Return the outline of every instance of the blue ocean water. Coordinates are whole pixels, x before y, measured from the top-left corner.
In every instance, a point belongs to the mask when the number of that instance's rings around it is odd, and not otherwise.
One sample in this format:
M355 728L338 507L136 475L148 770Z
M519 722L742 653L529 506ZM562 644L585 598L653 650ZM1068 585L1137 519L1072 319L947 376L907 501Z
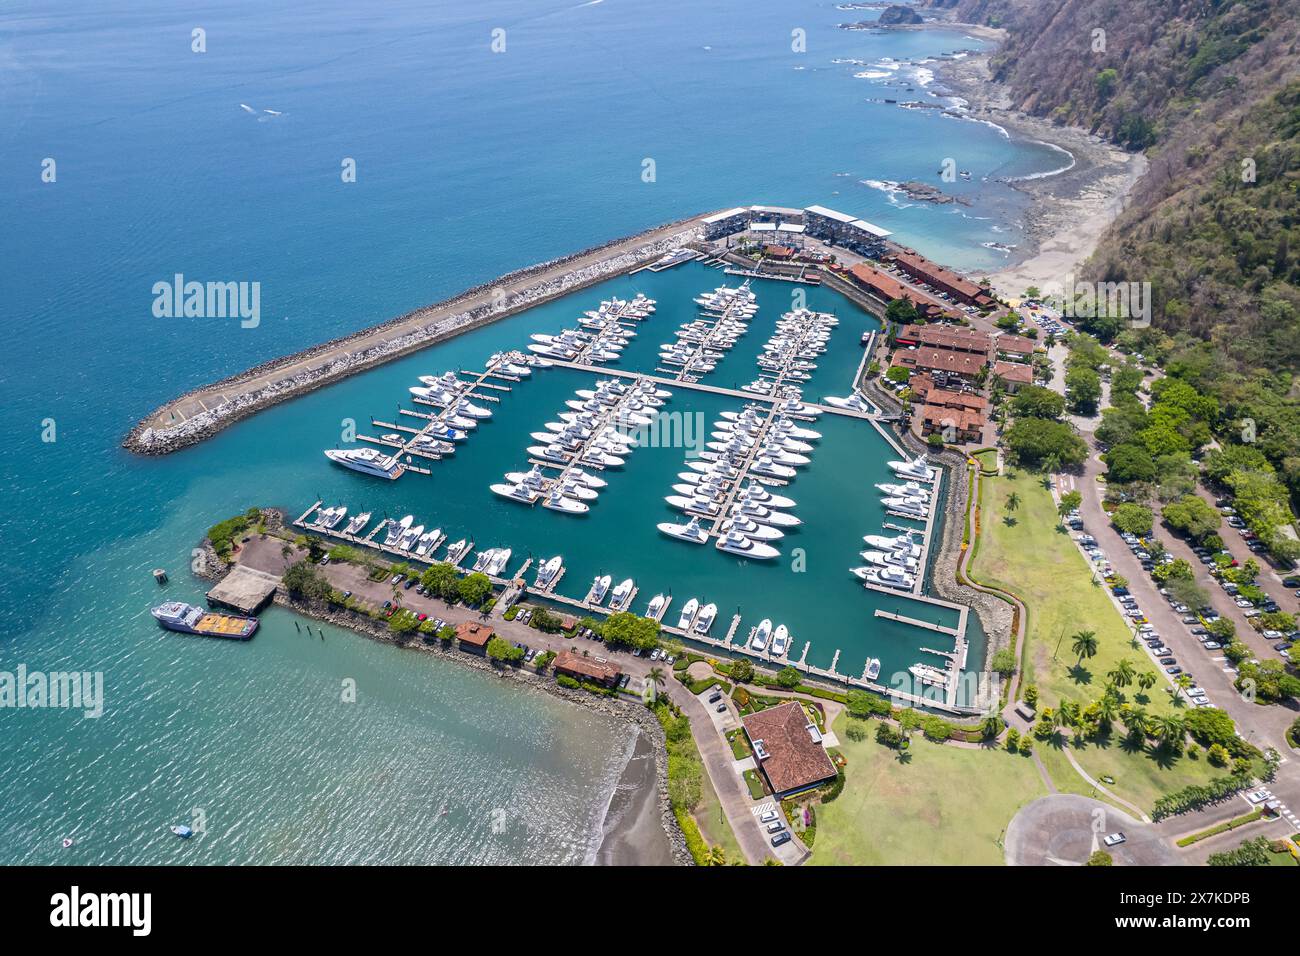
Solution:
M507 271L688 214L743 203L828 204L878 222L929 254L969 269L993 269L1004 260L982 242L1016 243L1022 198L994 178L1055 168L1060 156L984 125L880 103L892 81L856 76L886 59L915 61L979 44L954 32L864 33L836 29L849 15L827 3L537 2L359 4L322 0L273 8L254 2L7 4L0 18L0 170L6 213L0 221L0 285L11 350L0 386L0 477L8 490L0 522L0 668L102 670L107 684L106 715L91 721L66 712L0 710L8 747L0 758L2 861L579 860L588 855L629 731L543 698L523 700L462 669L404 655L334 631L309 642L289 615L273 612L246 648L164 638L148 619L154 566L170 568L176 597L202 594L185 572L189 550L212 521L261 500L291 506L350 485L318 456L342 416L386 412L402 395L411 373L483 360L493 337L470 338L257 417L201 447L157 461L130 457L117 444L136 419L175 394L302 346L386 319ZM262 321L154 318L152 286L179 273L200 280L260 282ZM865 184L930 176L946 156L973 172L964 207L908 206ZM207 840L182 849L160 828L200 807L212 823ZM337 687L349 676L363 689L357 705L340 705ZM514 428L501 450L522 457L525 432ZM728 361L749 363L760 332ZM792 30L806 31L807 53L792 52ZM344 160L356 160L356 183L341 180ZM505 51L492 52L494 29L504 30ZM193 52L194 30L202 29L207 51ZM65 854L57 841L72 832L78 844Z

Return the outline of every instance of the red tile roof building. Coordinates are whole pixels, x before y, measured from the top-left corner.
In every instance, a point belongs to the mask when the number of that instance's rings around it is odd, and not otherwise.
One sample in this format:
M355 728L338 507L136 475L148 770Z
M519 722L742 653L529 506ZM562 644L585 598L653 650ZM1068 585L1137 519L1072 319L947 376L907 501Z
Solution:
M1033 355L1036 347L1035 341L1026 337L1008 334L1004 334L997 337L996 348L998 352L1027 358Z
M997 361L993 368L993 374L1002 379L1007 386L1009 391L1014 391L1022 385L1033 384L1033 371L1030 365L1014 363L1003 361Z
M991 298L975 283L915 253L909 252L900 252L894 258L895 264L915 280L923 282L965 304L982 305L992 304Z
M456 636L460 647L464 650L476 653L483 653L489 640L494 636L492 629L487 625L476 622L468 621L459 623L456 627Z
M611 664L586 657L571 650L566 649L561 651L554 661L554 669L557 674L564 674L578 680L592 681L607 686L612 686L618 679L620 675L619 669Z
M823 746L820 733L807 716L800 703L792 701L743 717L743 725L755 752L756 762L774 794L782 796L809 789L834 779L837 772Z
M867 291L886 302L904 298L915 299L916 293L891 276L865 264L856 264L850 270L851 277Z
M899 349L895 354L894 364L916 369L920 371L940 371L950 375L969 380L974 379L987 364L984 355L967 352L960 352L928 346L922 346L915 349L907 350Z

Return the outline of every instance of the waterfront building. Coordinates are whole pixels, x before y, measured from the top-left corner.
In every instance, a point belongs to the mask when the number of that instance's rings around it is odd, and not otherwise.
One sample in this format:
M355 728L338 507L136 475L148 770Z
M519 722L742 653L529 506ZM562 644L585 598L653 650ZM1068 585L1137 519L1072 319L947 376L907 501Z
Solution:
M841 246L864 256L878 258L886 252L886 242L891 232L854 216L818 205L804 208L804 225L807 234L832 244Z
M924 283L957 301L980 308L992 307L995 303L989 294L979 285L943 267L912 251L901 251L890 257L899 268L914 280Z
M566 648L560 652L554 661L554 670L557 675L563 674L577 680L593 682L606 687L614 686L621 675L620 670L609 662L586 657Z
M459 623L456 627L456 635L459 647L466 652L482 655L486 654L486 646L495 634L488 625L477 622L467 621Z
M734 208L702 219L705 240L713 240L725 237L743 231L749 224L749 210L742 208Z
M824 784L836 779L837 771L824 747L822 736L816 725L810 720L799 702L792 701L745 716L743 726L753 748L757 765L774 795L783 798Z

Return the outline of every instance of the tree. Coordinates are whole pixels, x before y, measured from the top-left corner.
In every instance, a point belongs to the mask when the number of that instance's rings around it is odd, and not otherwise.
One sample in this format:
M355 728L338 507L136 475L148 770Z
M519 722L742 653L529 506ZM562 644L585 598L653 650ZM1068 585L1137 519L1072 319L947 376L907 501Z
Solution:
M1138 740L1146 739L1150 731L1150 719L1146 711L1141 708L1132 708L1123 715L1124 724L1130 736Z
M1117 507L1111 515L1112 523L1121 531L1139 536L1143 536L1150 533L1154 520L1154 515L1150 508L1133 502L1125 502Z
M1059 468L1081 465L1087 456L1087 447L1082 438L1065 422L1029 417L1017 419L1005 432L1003 438L1008 450L1008 456L1013 463L1031 467L1041 467L1051 458Z
M1180 745L1185 735L1184 724L1180 718L1170 715L1154 717L1153 728L1162 745L1171 748L1175 748Z
M887 304L885 317L890 323L899 324L908 324L916 321L918 313L912 301L907 298L893 299Z
M1073 511L1078 509L1082 503L1082 494L1077 490L1073 490L1063 494L1058 505L1058 514L1063 517Z
M663 683L665 678L665 673L661 667L656 666L651 668L647 675L647 679L650 684L657 692L659 688Z
M848 692L846 698L846 707L851 716L861 719L867 719L872 716L887 716L891 710L889 702L875 695L863 690L855 689Z
M458 575L454 567L447 564L435 564L424 571L421 577L421 584L427 592L440 597L456 596L457 590Z
M1019 506L1021 502L1020 496L1016 492L1012 491L1007 497L1005 501L1005 506L1008 512L1014 512Z
M282 584L291 595L311 601L323 601L328 599L332 589L319 570L307 560L302 560L287 568L282 577Z
M1164 521L1170 528L1183 533L1194 540L1199 540L1214 532L1220 527L1221 516L1213 507L1197 495L1188 494L1164 506L1162 513Z
M457 585L457 593L461 601L473 607L481 606L493 592L493 586L491 581L486 575L479 572L474 572L461 579Z
M989 666L990 670L1000 675L1004 678L1008 678L1015 672L1017 664L1013 649L1005 647L995 652L990 659Z
M782 687L788 689L792 689L800 684L802 680L802 676L798 670L791 666L786 666L779 671L776 678L778 684Z
M1094 631L1084 630L1073 635L1072 651L1078 656L1078 663L1081 667L1083 659L1095 656L1098 648L1098 639Z
M1237 849L1210 854L1206 861L1208 866L1267 866L1269 862L1269 842L1267 838L1262 836L1243 842Z
M505 663L519 661L524 655L524 649L515 646L501 637L494 636L487 642L486 652L489 659L495 663Z
M1091 854L1086 863L1087 866L1110 866L1114 863L1110 854L1104 850L1098 849Z
M1125 687L1132 683L1135 675L1135 669L1131 660L1124 658L1119 661L1114 669L1108 673L1108 677L1116 687L1121 688Z
M1157 677L1155 673L1150 671L1145 671L1137 676L1137 682L1139 687L1144 691L1150 691L1157 681Z
M1065 398L1057 392L1045 387L1036 385L1024 385L1011 400L1011 410L1015 416L1033 417L1054 420L1060 418L1065 408Z
M740 658L731 663L729 669L729 675L734 683L747 683L753 679L754 673L754 668L752 662L747 658Z
M990 714L985 717L981 723L981 732L985 739L994 739L999 735L1005 725L1002 717L998 714Z
M609 616L601 626L601 633L607 643L614 645L623 645L650 651L659 645L659 624L652 619L639 616L631 612L623 611Z
M1094 370L1084 366L1075 366L1068 370L1065 377L1066 393L1069 406L1076 413L1092 415L1096 410L1102 394L1100 375Z
M1108 465L1107 480L1117 484L1127 484L1137 482L1153 482L1157 475L1154 458L1144 447L1130 443L1122 443L1111 447L1101 458Z

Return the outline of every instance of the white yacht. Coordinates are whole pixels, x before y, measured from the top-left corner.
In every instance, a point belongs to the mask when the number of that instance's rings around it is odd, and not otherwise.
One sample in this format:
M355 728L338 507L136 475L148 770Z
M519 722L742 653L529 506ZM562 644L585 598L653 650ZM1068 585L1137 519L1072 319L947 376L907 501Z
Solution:
M479 552L471 569L474 572L485 572L488 567L495 558L499 549L492 548Z
M903 497L918 496L928 498L931 492L930 488L915 481L908 481L902 484L890 483L878 483L874 487L892 497Z
M900 552L884 550L866 550L859 553L869 564L881 567L898 567L911 572L916 572L918 565L916 559Z
M763 619L756 628L751 640L750 645L752 649L760 651L765 650L773 625L771 619Z
M742 490L742 494L750 500L769 508L780 509L787 509L795 507L796 503L793 499L771 492L763 485L752 479Z
M504 549L495 549L495 553L492 559L488 564L485 570L489 576L500 576L504 570L512 554L512 549L506 548Z
M948 674L944 671L931 665L919 663L908 667L908 671L923 684L944 687L948 684Z
M344 530L346 534L356 534L368 523L372 515L372 512L364 512L353 517L346 526Z
M546 588L554 581L562 566L562 556L556 555L545 562L539 567L536 578L536 587L541 588Z
M723 532L734 530L743 534L748 537L757 541L771 542L784 538L785 532L767 525L760 524L743 515L735 515L719 525L719 530Z
M498 483L490 485L490 490L496 494L519 502L531 505L537 501L539 493L535 488L523 481L513 484Z
M550 492L542 501L542 506L550 510L570 514L587 514L590 510L590 506L584 502L565 496L559 486L552 488Z
M397 550L410 551L424 532L426 526L422 525L418 525L412 528L408 528L403 534L395 547Z
M648 604L645 616L658 621L665 608L667 599L665 595L661 593L655 595Z
M699 602L697 598L691 597L683 607L678 621L677 628L681 630L685 630L690 627L699 607Z
M762 542L751 539L744 534L733 529L721 536L715 546L717 549L743 557L759 560L768 560L778 556L779 552L776 548Z
M392 480L402 476L406 467L398 461L396 455L385 455L373 448L366 447L357 449L333 449L324 451L325 456L335 463L355 471Z
M407 530L412 524L414 520L413 515L408 515L397 521L389 519L386 531L386 535L384 545L388 547L395 547Z
M869 584L906 590L911 590L915 580L913 575L900 568L892 567L860 567L851 569L853 574Z
M591 592L591 603L595 605L602 603L612 581L611 576L607 575L597 576L593 581Z
M832 407L856 412L869 413L874 411L872 406L858 394L856 393L846 397L829 396L824 399L824 404Z
M695 622L693 629L694 632L701 635L707 634L712 625L718 610L716 604L711 603L706 605L700 610Z
M911 461L891 461L886 464L897 475L905 479L924 482L933 482L937 471L928 464L927 456L923 454Z
M882 504L886 510L896 512L918 520L928 517L929 512L928 503L921 499L913 498L884 498Z
M701 527L698 518L692 517L688 523L682 524L668 522L660 523L656 526L660 532L678 539L699 544L707 543L708 535Z
M877 658L868 658L866 665L865 674L866 679L870 680L874 680L878 678L881 670L881 661Z
M780 528L797 526L802 524L802 520L794 516L767 507L748 498L742 498L731 510L732 516L739 514L752 519L758 523Z
M440 533L439 529L438 529L421 534L414 544L414 553L418 556L422 557L428 554L437 538Z
M915 541L910 533L904 533L896 536L872 535L863 535L863 542L875 549L891 551L919 559L922 547Z
M633 579L625 579L616 586L613 591L610 598L609 607L614 610L624 610L634 588L634 583Z
M781 657L785 655L788 649L789 639L789 633L786 625L782 624L777 626L773 634L771 653L772 657Z

